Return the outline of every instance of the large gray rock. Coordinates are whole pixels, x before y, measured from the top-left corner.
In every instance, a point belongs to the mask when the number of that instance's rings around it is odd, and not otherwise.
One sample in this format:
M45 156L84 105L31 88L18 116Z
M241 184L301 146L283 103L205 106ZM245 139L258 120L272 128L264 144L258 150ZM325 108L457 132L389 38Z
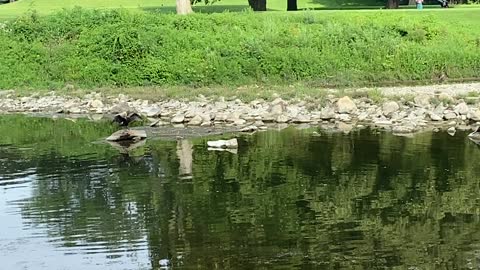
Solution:
M312 122L312 120L310 116L308 115L299 115L292 121L295 123L308 123Z
M419 95L414 98L414 101L416 105L422 107L426 107L430 106L430 102L431 96L423 94L421 95Z
M457 114L455 112L448 110L446 110L444 114L444 118L447 120L457 119L455 118L457 118Z
M89 103L90 107L96 109L103 108L104 106L103 102L100 100L96 99L94 100L93 100Z
M113 133L113 134L105 139L108 141L114 141L133 140L139 140L144 139L147 137L146 132L145 130L138 130L124 129Z
M338 112L341 113L353 113L357 111L357 107L353 100L349 97L347 96L345 96L341 98L336 102L336 107Z
M179 124L184 122L185 118L183 114L179 114L175 115L171 120L171 123L175 124Z
M429 112L429 116L432 121L439 121L443 120L443 113L442 116L440 116L434 112Z
M275 121L278 123L286 123L291 119L287 116L282 114L278 116Z
M464 102L459 103L456 107L455 105L455 112L460 115L467 115L469 113L470 109L466 103Z
M201 116L197 115L195 115L188 123L188 125L196 126L201 125L204 121L204 120Z
M133 112L133 109L129 106L127 102L119 102L119 103L115 105L111 108L110 109L110 113L114 113L115 114L120 113L124 113L124 112L128 113Z
M335 118L335 112L333 108L329 107L324 107L320 112L320 119L325 120L329 120Z
M382 107L383 114L386 116L390 116L395 112L397 112L400 108L400 107L397 102L393 101L387 101L389 102L385 102Z

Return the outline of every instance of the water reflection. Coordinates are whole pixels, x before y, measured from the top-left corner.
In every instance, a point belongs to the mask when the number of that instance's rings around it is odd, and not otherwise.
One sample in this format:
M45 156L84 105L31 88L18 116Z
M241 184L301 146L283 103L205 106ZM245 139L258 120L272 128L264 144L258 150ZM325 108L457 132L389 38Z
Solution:
M124 152L97 140L110 134L115 127L83 121L76 122L8 116L0 118L0 258L6 269L160 269L162 263L168 260L172 269L381 269L389 268L448 269L477 269L480 264L479 197L480 149L460 132L453 137L442 133L424 133L411 138L396 137L382 132L358 131L347 134L331 134L317 130L322 136L312 136L312 130L286 129L280 132L266 132L240 137L238 154L207 151L205 139L170 141L149 140L145 144Z

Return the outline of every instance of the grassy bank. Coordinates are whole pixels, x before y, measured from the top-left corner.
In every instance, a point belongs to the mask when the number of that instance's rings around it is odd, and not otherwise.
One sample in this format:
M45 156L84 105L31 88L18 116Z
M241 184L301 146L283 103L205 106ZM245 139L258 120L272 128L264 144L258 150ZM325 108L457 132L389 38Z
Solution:
M123 10L101 11L75 9L48 16L28 15L8 22L0 33L0 63L4 76L0 76L0 88L34 89L62 89L67 83L84 88L154 86L226 86L305 83L311 86L352 86L366 84L374 85L431 80L435 81L445 73L450 79L477 78L480 73L480 20L473 9L427 12L387 12L381 11L359 12L324 12L272 13L255 14L251 13L200 14L184 17L169 15L134 13Z

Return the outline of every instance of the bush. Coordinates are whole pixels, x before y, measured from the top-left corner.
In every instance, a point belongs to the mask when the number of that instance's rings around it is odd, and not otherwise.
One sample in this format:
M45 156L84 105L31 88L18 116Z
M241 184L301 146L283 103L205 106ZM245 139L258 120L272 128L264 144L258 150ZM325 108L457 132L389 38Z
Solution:
M9 22L0 30L0 65L4 71L8 71L8 76L0 76L0 88L59 88L69 83L88 88L110 86L185 85L197 86L220 85L238 85L256 83L271 83L280 84L301 81L333 85L351 86L366 83L377 84L437 78L444 72L451 78L469 78L478 77L480 73L479 37L460 30L461 25L454 28L444 22L428 16L407 16L402 13L322 13L300 12L295 14L279 13L254 14L250 13L199 14L184 16L132 13L122 10L100 11L75 9L63 11L50 16L40 17L33 13Z

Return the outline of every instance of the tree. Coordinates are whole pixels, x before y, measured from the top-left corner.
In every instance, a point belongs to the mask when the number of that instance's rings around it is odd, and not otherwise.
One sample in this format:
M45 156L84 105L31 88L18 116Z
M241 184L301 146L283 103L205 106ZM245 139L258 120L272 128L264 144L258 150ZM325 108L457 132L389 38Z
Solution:
M176 0L176 10L177 14L183 15L187 15L188 14L193 13L193 11L191 5L191 1L189 0Z
M298 9L297 6L297 0L287 0L287 11L296 11Z
M399 6L399 0L387 0L386 8L391 9L397 9Z
M267 10L266 5L266 0L248 0L249 6L255 11L265 11Z

